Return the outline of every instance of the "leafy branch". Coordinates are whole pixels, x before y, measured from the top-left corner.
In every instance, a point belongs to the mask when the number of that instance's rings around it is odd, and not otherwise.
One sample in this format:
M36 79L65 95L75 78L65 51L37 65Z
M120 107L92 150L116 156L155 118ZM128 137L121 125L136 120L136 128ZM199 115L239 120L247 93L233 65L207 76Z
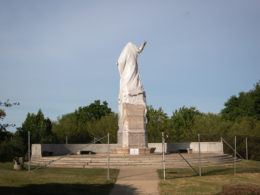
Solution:
M20 105L20 103L18 102L13 102L12 104L8 98L5 102L1 102L0 100L0 106L3 107L11 107L15 105ZM15 127L15 124L1 123L0 124L0 132L3 131L5 131L7 127ZM0 120L1 120L4 121L2 120L6 117L6 113L4 109L0 109Z

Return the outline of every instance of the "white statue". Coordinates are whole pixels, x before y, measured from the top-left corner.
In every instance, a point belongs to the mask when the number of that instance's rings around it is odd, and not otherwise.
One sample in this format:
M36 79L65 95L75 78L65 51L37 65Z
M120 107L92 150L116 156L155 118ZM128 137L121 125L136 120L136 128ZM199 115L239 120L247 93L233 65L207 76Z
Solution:
M122 123L122 114L123 104L125 103L139 105L144 105L146 108L146 99L145 92L142 85L139 72L138 69L138 55L143 51L145 44L146 46L146 40L139 49L137 46L130 42L126 45L121 53L117 63L118 68L120 76L120 82L119 103L119 131Z

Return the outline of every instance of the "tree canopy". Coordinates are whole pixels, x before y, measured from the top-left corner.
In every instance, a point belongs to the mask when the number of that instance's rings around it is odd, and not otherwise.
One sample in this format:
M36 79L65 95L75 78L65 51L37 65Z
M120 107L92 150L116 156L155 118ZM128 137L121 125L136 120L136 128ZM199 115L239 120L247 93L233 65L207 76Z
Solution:
M100 100L96 100L88 106L80 107L72 113L64 115L55 122L53 124L53 131L56 136L61 143L68 137L70 143L87 143L94 139L94 138L106 135L105 131L106 132L110 131L116 133L117 129L117 117L115 113L112 113L111 108L108 107L108 103L105 101L101 104ZM116 142L116 138L115 140L111 139Z
M27 136L29 131L30 131L31 137L31 143L51 143L55 140L54 136L52 132L52 123L50 119L49 118L45 118L44 115L40 109L37 114L32 113L28 113L26 118L22 125L22 127L18 129L18 133L23 137L26 142L27 140Z
M0 132L6 131L6 129L7 127L12 126L13 126L14 128L15 124L11 124L5 123L2 122L5 117L6 117L6 113L4 109L2 108L0 108ZM8 98L5 102L1 102L0 100L0 107L10 107L15 105L19 105L21 103L17 102L11 103L10 102Z
M232 95L229 99L225 104L225 108L221 111L221 115L223 119L233 121L238 119L239 120L243 117L252 117L259 120L260 118L260 82L257 82L253 90L251 90L248 92L240 92L238 96Z

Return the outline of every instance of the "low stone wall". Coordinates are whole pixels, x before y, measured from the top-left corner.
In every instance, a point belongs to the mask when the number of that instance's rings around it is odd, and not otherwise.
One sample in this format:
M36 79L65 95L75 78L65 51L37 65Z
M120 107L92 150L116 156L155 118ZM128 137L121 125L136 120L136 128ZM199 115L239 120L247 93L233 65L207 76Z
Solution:
M193 153L197 153L199 150L198 142L183 142L181 143L165 143L165 152L172 153L177 152L181 150L186 150L189 148L191 149ZM223 143L221 142L200 142L200 147L201 153L214 153L223 154ZM162 143L149 143L148 146L150 148L156 148L155 151L155 152L160 153L162 152Z
M201 142L200 145L200 151L203 153L218 153L222 154L224 153L223 148L223 142ZM199 151L199 149L198 142L191 142L190 145L191 150L192 148L192 152L198 153Z
M43 157L41 156L45 153L49 153L54 156L64 155L69 154L77 153L79 151L90 151L96 153L106 153L107 151L107 144L32 144L32 157ZM110 144L110 149L115 149L117 146L117 144Z
M43 153L48 153L54 156L64 155L73 153L77 153L79 151L90 151L96 153L106 153L107 151L107 144L32 144L32 156L33 158L37 158L42 157ZM182 143L165 143L165 151L169 153L177 152L181 150L187 150L189 147L192 151L194 153L198 152L198 142L184 142ZM201 142L200 144L201 152L204 153L214 153L223 154L223 143L221 142ZM162 143L148 143L148 147L151 148L155 148L155 153L161 153L162 151ZM117 148L117 144L110 144L110 149L115 149Z

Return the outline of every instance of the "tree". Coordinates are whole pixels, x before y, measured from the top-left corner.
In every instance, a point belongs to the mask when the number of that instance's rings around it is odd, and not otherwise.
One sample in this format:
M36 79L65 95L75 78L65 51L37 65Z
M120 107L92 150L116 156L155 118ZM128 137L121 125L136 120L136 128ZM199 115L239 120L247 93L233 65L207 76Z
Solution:
M91 138L87 130L87 126L86 122L80 122L74 112L70 114L68 114L64 115L60 118L57 119L59 120L53 123L53 132L57 137L59 143L65 143L65 140L67 136L69 140L69 143L85 143L92 139Z
M20 105L20 103L18 102L10 103L8 98L7 101L3 102L0 101L0 106L3 107L10 107L14 105ZM0 132L5 131L6 131L6 128L10 126L14 126L12 127L16 126L14 124L10 124L4 123L1 122L0 125ZM6 113L4 109L0 109L0 121L3 121L3 120L6 116Z
M12 134L12 138L8 140L7 139L1 142L0 145L0 161L4 162L5 161L11 161L15 158L14 157L24 156L25 152L25 146L24 146L22 138L18 136Z
M167 132L169 135L169 128L168 117L166 113L164 113L161 107L157 110L152 107L153 106L148 106L147 109L147 126L146 126L148 134L148 141L151 142L161 142L162 138L162 131Z
M90 136L93 138L101 138L105 136L109 133L110 135L110 143L117 143L117 138L118 122L118 118L117 114L113 113L111 113L100 118L102 119L94 121L89 122L89 129L91 129L94 131L90 131ZM102 138L101 143L107 143L107 139L103 139Z
M103 104L100 104L100 100L95 100L93 104L92 102L89 106L83 107L79 107L78 110L75 111L75 115L76 114L78 119L85 122L86 121L94 120L98 120L102 117L111 113L111 108L108 107L108 103L105 101L103 101Z
M94 137L98 137L102 135L103 136L105 125L101 125L102 121L107 120L106 116L110 116L112 121L106 121L113 126L116 115L112 113L111 108L108 107L108 104L105 100L101 105L100 100L96 100L88 106L83 107L79 107L75 112L64 115L60 118L58 118L58 121L53 124L53 132L57 137L60 143L64 143L67 135L70 143L86 143L92 141Z
M210 113L205 114L205 113L200 114L202 115L197 115L194 119L194 121L191 132L192 132L194 140L197 140L197 135L200 134L201 140L202 141L219 141L220 139L220 137L222 137L227 134L230 130L232 126L232 124L230 121L226 121L222 120L220 116L216 114Z
M174 137L174 140L179 142L182 141L191 141L193 138L194 133L192 132L192 128L194 124L196 116L199 116L203 113L201 113L194 107L187 108L184 106L178 110L177 111L176 109L171 118L171 121L174 128L172 133Z
M238 96L231 96L229 100L225 103L225 108L221 111L221 115L224 120L230 120L232 121L239 120L244 117L252 117L259 120L260 118L260 82L257 82L253 90L251 90L248 92L240 92Z
M21 138L15 134L6 130L6 128L11 126L13 127L16 125L14 124L2 123L1 121L0 126L0 161L9 161L13 160L14 157L19 156L23 156L24 152L24 148L23 143ZM10 107L15 105L19 105L19 103L18 102L12 103L8 102L10 101L8 100L4 102L0 102L0 106L3 107ZM6 113L4 109L0 109L0 120L3 121L3 120L6 116Z
M55 137L52 132L52 124L49 118L45 118L41 110L40 109L36 115L33 113L28 113L26 118L24 122L23 123L21 128L17 130L19 135L22 136L25 144L27 143L27 139L28 133L30 130L31 138L31 143L52 143L55 139Z

